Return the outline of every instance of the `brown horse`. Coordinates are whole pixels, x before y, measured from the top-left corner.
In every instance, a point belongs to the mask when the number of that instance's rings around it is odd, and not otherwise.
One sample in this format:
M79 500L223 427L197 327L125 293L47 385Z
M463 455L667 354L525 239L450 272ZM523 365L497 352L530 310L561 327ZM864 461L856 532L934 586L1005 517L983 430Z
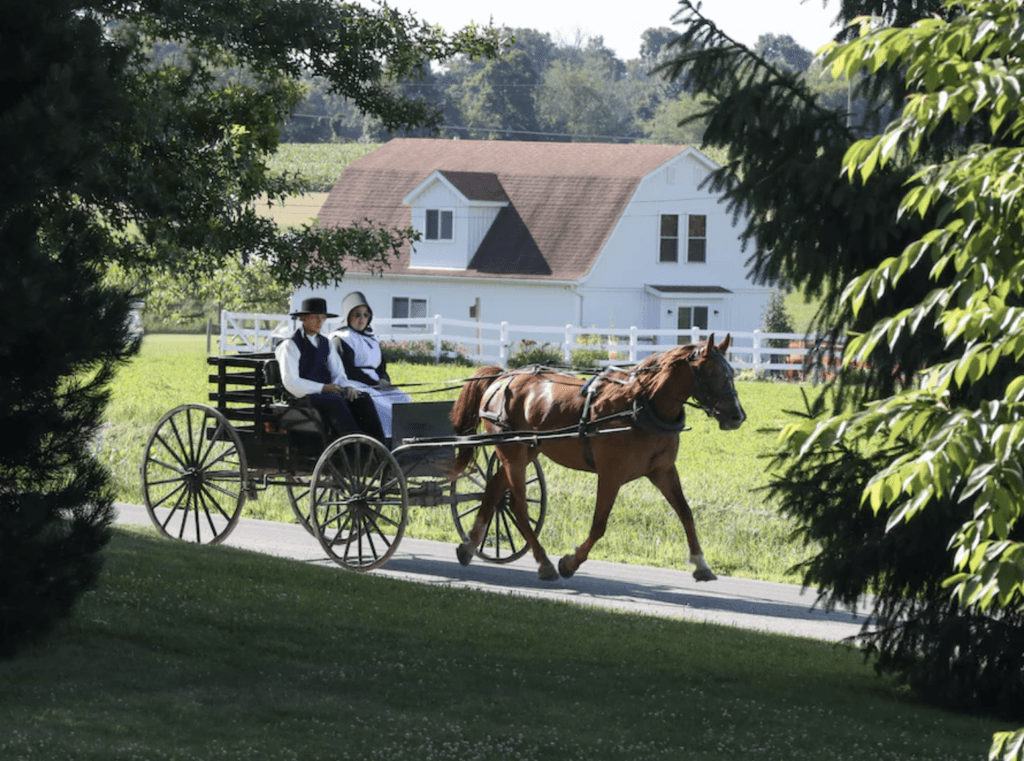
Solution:
M508 490L518 527L538 563L541 580L572 576L604 533L612 506L622 485L645 475L663 494L682 522L698 582L717 578L703 557L689 505L685 499L675 465L680 432L684 427L684 406L692 396L723 430L737 429L746 418L733 385L733 372L724 355L730 345L731 335L715 347L712 335L705 343L680 346L650 357L629 370L607 371L586 382L576 376L546 368L524 368L507 372L497 367L482 367L464 387L450 414L458 435L474 434L482 418L486 433L506 431L540 432L561 431L563 435L526 442L498 443L495 448L502 465L488 483L469 540L457 549L461 564L468 564L480 542L498 502ZM561 558L556 572L528 521L525 494L525 467L542 453L564 467L598 473L595 511L589 536L574 552ZM451 473L453 480L466 468L473 455L471 448L461 448Z

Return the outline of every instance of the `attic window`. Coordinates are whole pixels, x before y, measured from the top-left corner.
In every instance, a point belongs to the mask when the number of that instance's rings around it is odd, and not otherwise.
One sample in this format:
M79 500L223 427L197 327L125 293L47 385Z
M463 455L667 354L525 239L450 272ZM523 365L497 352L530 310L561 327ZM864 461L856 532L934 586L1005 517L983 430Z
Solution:
M426 212L426 232L425 236L427 240L453 240L453 212L449 210L428 209Z

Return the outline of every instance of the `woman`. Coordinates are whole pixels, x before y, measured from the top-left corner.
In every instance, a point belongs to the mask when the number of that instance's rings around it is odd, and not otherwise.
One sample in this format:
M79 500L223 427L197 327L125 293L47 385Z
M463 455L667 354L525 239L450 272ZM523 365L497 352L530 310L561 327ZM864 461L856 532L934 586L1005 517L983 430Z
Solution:
M331 333L330 337L340 354L347 377L369 393L377 411L386 438L392 438L392 405L412 401L408 395L391 385L379 342L373 334L370 325L372 321L372 312L363 294L359 291L350 293L343 299L342 313L346 318L347 326Z

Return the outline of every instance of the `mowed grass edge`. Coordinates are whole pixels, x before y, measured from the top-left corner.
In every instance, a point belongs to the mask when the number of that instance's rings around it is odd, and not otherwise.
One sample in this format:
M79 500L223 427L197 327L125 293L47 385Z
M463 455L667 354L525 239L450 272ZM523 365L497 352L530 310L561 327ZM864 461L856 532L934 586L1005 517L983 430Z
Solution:
M842 646L705 624L662 619L343 572L326 562L307 564L224 547L197 546L158 538L152 528L119 528L109 547L99 589L83 598L74 616L55 636L0 667L0 756L7 761L72 758L78 761L129 759L453 759L772 759L903 761L983 758L992 733L1004 728L994 722L925 708L874 675L857 653Z

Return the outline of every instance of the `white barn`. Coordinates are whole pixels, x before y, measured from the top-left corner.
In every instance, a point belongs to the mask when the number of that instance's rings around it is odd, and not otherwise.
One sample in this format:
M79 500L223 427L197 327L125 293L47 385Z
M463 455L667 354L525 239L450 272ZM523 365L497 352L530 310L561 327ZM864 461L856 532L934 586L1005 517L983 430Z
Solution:
M308 295L325 295L332 309L339 309L344 293L362 290L379 318L436 316L465 320L478 304L477 319L523 325L670 329L699 327L719 332L757 329L771 291L748 280L737 229L718 198L699 185L716 165L695 149L684 146L409 139L394 139L346 168L318 213L321 224L346 226L370 220L383 227L420 230L423 239L405 250L381 276L354 262L337 289L302 289L293 294L293 308Z

